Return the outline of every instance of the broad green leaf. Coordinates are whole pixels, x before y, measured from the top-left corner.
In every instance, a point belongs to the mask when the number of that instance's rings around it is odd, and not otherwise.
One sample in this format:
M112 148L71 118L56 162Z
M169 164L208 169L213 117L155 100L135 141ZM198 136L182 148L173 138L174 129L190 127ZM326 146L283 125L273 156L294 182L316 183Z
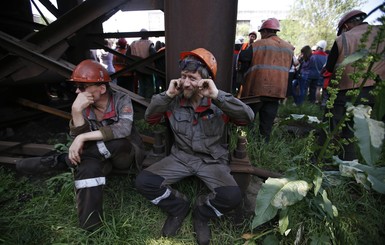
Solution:
M346 57L340 65L341 66L345 66L354 62L368 55L369 51L365 49L363 49L350 55Z
M360 149L361 154L365 160L368 165L374 165L378 160L380 156L385 133L385 128L383 122L374 120L370 118L370 112L371 108L367 106L360 105L356 107L353 107L354 123L354 132L355 136L358 140L358 144Z
M377 176L373 175L368 175L367 180L372 184L372 188L376 191L382 194L385 194L385 174L384 172L382 176L379 176L379 173ZM385 168L383 168L383 171L385 171Z
M279 230L282 236L283 235L286 233L289 223L288 212L288 208L283 208L280 213L279 224Z
M334 156L334 161L338 163L340 167L340 171L342 176L353 177L356 179L357 183L361 183L365 187L368 189L372 188L376 191L380 193L385 194L385 167L378 168L376 167L361 164L356 161L343 161Z
M330 218L336 217L338 216L338 212L336 208L331 202L328 198L327 193L325 190L322 190L321 193L322 193L323 203L324 203L323 205L324 211L328 214Z
M255 216L253 219L251 226L252 229L270 220L276 216L278 208L271 205L273 199L276 194L289 180L285 178L268 178L262 186L258 193L256 201Z
M322 176L320 175L316 175L314 181L313 179L314 189L314 195L316 196L320 189L322 184Z
M280 208L284 208L294 204L301 200L306 196L308 191L311 187L306 181L300 180L294 180L296 181L291 181L286 184L277 192L272 201L272 205L275 207Z

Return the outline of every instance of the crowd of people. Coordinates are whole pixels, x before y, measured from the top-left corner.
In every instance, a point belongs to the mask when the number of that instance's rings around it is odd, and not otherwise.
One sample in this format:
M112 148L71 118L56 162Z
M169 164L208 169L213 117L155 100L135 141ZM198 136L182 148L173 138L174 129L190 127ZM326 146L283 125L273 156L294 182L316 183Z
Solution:
M325 40L319 41L313 51L309 45L302 48L300 57L294 57L294 46L279 37L280 23L275 17L264 21L258 31L262 38L258 40L255 32L249 33L249 42L243 46L239 44L234 63L243 74L237 79L236 94L218 89L215 83L218 65L214 55L207 49L199 48L181 53L179 65L181 77L170 80L166 89L165 82L141 70L125 72L117 78L117 84L152 100L145 112L145 120L152 125L168 120L174 139L170 155L142 170L142 162L145 157L143 143L135 128L132 103L129 95L111 88L111 70L120 71L126 67L126 60L108 55L102 53L99 61L88 59L77 65L68 81L76 88L76 98L72 105L70 131L73 141L67 153L59 153L48 156L22 159L16 163L17 170L29 174L35 174L55 169L73 168L78 215L80 227L90 231L100 227L103 215L102 188L106 181L106 176L112 168L125 169L135 166L139 171L134 184L140 194L167 213L167 217L162 229L162 235L166 237L175 236L188 214L192 211L193 227L198 244L209 244L211 237L209 222L222 216L237 207L241 201L241 191L230 172L229 161L229 150L223 136L226 132L226 124L231 123L242 126L248 126L268 143L280 102L287 97L290 82L293 86L291 90L296 104L302 104L306 97L313 103L321 102L320 89L326 85L325 76L330 78L344 58L358 49L358 41L370 26L364 22L366 15L363 11L351 11L344 16L338 25L338 36L327 56ZM165 47L161 44L154 45L145 35L129 45L123 37L116 42L116 50L122 54L128 54L143 59ZM172 185L189 176L196 176L208 187L209 193L195 198L194 204ZM346 92L359 85L351 81L348 75L353 68L348 66L342 78L333 120L337 122L345 112ZM373 65L373 70L381 80L385 78L384 59ZM362 92L367 95L376 82L370 79ZM368 40L372 43L379 30L374 26ZM259 113L259 124L253 122ZM385 45L383 41L379 45L382 51ZM351 133L346 132L342 137L348 137ZM254 125L259 125L259 130L253 129ZM345 158L355 157L353 153ZM160 87L155 89L155 83ZM347 148L346 153L352 153Z
M114 44L113 40L109 39L104 40L104 46L120 53L121 55L114 54L104 49L91 50L89 57L101 63L107 70L110 75L116 72L120 72L119 76L112 82L143 97L149 99L156 93L165 91L166 87L164 77L148 69L142 68L131 71L122 71L130 66L130 63L145 59L152 55L165 49L165 43L159 40L154 43L150 40L148 38L146 34L147 30L143 28L139 31L143 34L138 40L134 40L130 45L125 38L119 38ZM152 68L155 69L165 73L165 59L164 56L157 59L148 65ZM133 61L128 61L127 57L123 56L128 56L132 57Z

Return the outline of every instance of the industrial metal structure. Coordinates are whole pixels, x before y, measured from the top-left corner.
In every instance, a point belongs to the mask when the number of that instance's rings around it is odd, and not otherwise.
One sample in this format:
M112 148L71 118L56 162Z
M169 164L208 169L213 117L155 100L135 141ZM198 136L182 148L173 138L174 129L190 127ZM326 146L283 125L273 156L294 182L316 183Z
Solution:
M48 0L17 0L2 4L0 19L0 87L9 86L17 86L22 84L45 83L57 83L68 78L76 65L86 58L90 49L100 48L109 49L103 46L103 39L108 38L131 37L139 37L142 33L137 32L115 33L103 33L102 23L118 11L155 10L160 10L164 12L165 20L165 30L145 33L150 37L165 36L167 47L165 53L143 60L139 60L134 57L126 57L130 63L129 69L152 69L154 73L167 76L166 81L179 75L178 61L180 52L201 47L208 49L215 55L218 61L218 85L222 90L230 91L231 85L233 46L236 26L237 8L237 0L222 1L218 0L88 0L57 0L57 8ZM31 8L32 4L36 6L36 1L40 1L57 19L45 26L34 22ZM149 64L161 55L166 55L166 73L155 70ZM139 97L134 96L136 101L141 101ZM120 74L112 74L113 78ZM42 19L46 19L42 13Z
M0 13L0 97L9 97L22 106L27 106L50 113L65 119L70 119L70 114L35 102L39 99L39 94L31 88L43 89L42 84L55 84L64 82L69 78L75 66L83 60L89 58L89 49L103 49L126 58L129 64L126 70L146 70L165 77L166 81L181 76L178 65L180 52L192 50L201 47L210 50L216 58L218 63L218 68L216 81L218 88L227 91L231 91L232 75L232 64L237 15L237 0L99 0L57 0L57 8L48 0L18 0L3 2ZM145 59L121 54L103 45L103 40L107 38L119 38L140 37L145 33L135 32L104 33L102 24L119 10L124 11L151 10L160 10L164 12L165 24L164 31L149 31L144 34L149 37L165 36L166 47L165 52L160 52ZM252 167L246 155L244 138L239 144L237 150L233 155L231 167L233 172L239 175L244 182L243 187L247 186L249 179L243 177L243 173L260 175L266 178L275 174ZM57 19L51 23L45 25L34 23L31 5L36 5L36 1L40 1ZM129 93L132 99L136 105L147 107L149 101L142 97L118 86L112 85ZM157 70L150 64L155 60L166 55L166 72ZM2 151L12 148L14 151L17 146L5 147ZM121 72L110 75L114 78L119 76ZM6 162L11 163L16 160L7 158ZM47 19L42 15L43 20Z

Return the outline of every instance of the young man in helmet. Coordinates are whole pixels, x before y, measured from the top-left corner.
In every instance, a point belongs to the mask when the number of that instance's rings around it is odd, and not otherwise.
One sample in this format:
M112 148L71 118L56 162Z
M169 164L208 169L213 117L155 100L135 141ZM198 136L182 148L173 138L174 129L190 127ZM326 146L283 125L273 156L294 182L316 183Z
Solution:
M352 10L344 15L338 23L338 28L337 37L332 47L326 63L324 75L329 79L333 77L337 69L346 57L360 50L363 44L363 50L378 53L385 49L385 43L383 39L380 41L376 39L380 31L380 26L371 26L363 20L367 17L366 13L359 10ZM338 82L339 91L335 100L333 109L324 111L333 113L331 125L332 130L342 118L346 112L346 103L352 100L346 93L361 86L364 79L362 79L356 83L348 76L355 72L355 68L350 64L346 65L340 80ZM371 70L375 75L376 79L367 79L359 96L368 99L364 103L374 107L374 99L370 92L374 87L377 81L385 79L385 60L383 58L374 64ZM343 153L339 156L344 160L352 160L357 158L354 148L354 142L343 146ZM341 134L341 138L348 139L354 136L351 130L353 126L350 120L350 126L343 127ZM326 136L321 132L319 145L323 145ZM363 35L368 35L366 43L362 43L361 40ZM326 88L329 80L325 79L324 87ZM363 103L360 98L357 103ZM376 50L371 49L371 47L376 47Z
M93 60L84 60L74 70L69 81L76 87L77 96L72 105L71 113L72 117L69 124L70 128L70 134L73 138L68 154L64 153L50 156L25 159L16 163L16 167L19 171L31 174L40 173L54 169L66 169L68 165L74 169L74 174L79 222L81 227L87 230L93 230L101 224L102 208L102 189L106 182L105 176L114 168L121 169L129 169L133 164L140 168L144 155L142 141L133 124L133 110L131 100L127 94L112 89L109 84L111 80L106 69L99 63Z
M198 244L209 244L211 235L208 223L210 219L216 218L233 209L240 203L241 199L240 189L230 173L229 164L229 153L228 149L223 141L223 137L226 133L226 124L230 121L238 125L246 125L253 120L254 114L249 107L229 93L219 90L216 86L214 81L216 76L217 66L215 57L205 49L199 48L188 52L182 52L180 58L181 77L170 81L167 91L153 96L150 104L145 113L145 119L151 124L159 123L164 116L169 121L174 137L174 142L170 155L145 169L137 176L136 185L139 192L154 204L158 206L168 214L167 218L162 229L162 235L167 237L176 235L184 220L192 207L193 213L193 224ZM194 205L190 208L190 202L185 195L172 188L171 185L189 176L194 176L202 180L210 190L210 194L198 197Z
M249 68L245 75L245 82L242 87L241 96L242 100L247 101L255 114L259 113L259 134L268 142L271 134L272 126L278 110L279 101L286 98L287 84L290 68L292 63L294 46L278 37L277 33L280 29L280 25L278 20L274 18L270 18L263 22L259 30L261 38L253 43L249 49L240 53L239 59L243 62L250 62Z

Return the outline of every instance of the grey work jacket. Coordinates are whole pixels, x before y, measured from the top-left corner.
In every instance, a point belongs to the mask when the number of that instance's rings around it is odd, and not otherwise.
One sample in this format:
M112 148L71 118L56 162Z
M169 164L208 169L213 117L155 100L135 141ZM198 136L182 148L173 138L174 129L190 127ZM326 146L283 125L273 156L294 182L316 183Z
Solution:
M132 102L129 96L122 92L112 89L111 90L108 106L101 121L96 120L96 116L90 106L83 111L83 115L86 121L84 125L77 127L74 126L72 120L70 122L70 135L73 137L86 132L100 130L103 136L103 141L109 141L109 140L125 138L130 141L135 151L135 160L138 167L141 165L143 159L142 155L144 155L144 147L140 136L133 124L133 112Z
M171 98L164 92L153 96L150 104L145 113L145 118L148 123L153 124L159 123L164 116L169 120L170 126L174 134L174 143L172 152L183 151L189 154L201 156L207 161L221 159L228 160L228 150L227 145L223 141L223 137L226 133L226 124L231 121L237 125L246 125L254 120L254 114L251 108L230 94L219 90L218 98L214 100L207 98L203 98L200 105L194 110L188 101L181 95Z

